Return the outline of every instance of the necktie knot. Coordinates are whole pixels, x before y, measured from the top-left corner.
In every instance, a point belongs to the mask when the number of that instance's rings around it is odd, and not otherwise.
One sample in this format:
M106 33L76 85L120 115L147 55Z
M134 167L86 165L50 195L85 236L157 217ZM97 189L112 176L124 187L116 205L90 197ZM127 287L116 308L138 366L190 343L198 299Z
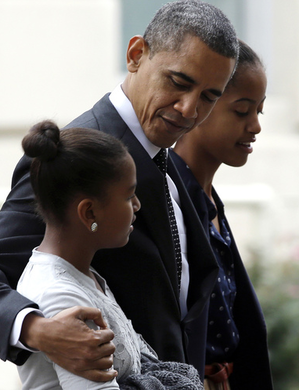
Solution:
M160 150L153 159L157 166L164 175L166 174L167 170L167 152L165 148L161 148Z

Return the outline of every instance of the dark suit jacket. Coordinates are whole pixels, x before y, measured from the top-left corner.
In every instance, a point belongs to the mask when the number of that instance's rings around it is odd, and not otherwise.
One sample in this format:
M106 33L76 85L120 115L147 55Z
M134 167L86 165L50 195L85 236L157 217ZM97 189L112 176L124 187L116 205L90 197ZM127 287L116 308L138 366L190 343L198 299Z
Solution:
M157 352L161 360L187 361L194 364L201 374L203 374L208 303L209 297L217 276L217 264L197 214L172 161L169 161L169 173L176 184L180 195L181 205L187 230L188 258L190 270L190 285L188 297L189 313L181 323L174 250L168 219L163 176L142 146L120 117L106 95L91 109L70 123L67 127L95 128L111 134L123 141L127 146L137 165L137 194L142 206L139 212L128 244L122 248L98 251L91 265L106 279L117 300L134 326ZM7 275L10 285L14 288L33 247L39 244L45 229L33 212L33 196L29 180L29 159L23 157L16 168L13 179L13 188L0 214L0 269ZM13 291L11 296L1 296L2 305L7 305L7 313L1 315L0 326L3 330L3 322L9 329L17 312L30 303L20 297ZM5 338L0 337L1 359L7 356L8 330Z
M224 215L224 218L230 232L231 240L231 250L234 260L235 279L237 288L237 293L233 311L235 322L239 331L240 341L238 346L232 357L234 365L234 371L230 378L230 383L233 390L273 390L268 351L266 327L262 311L253 287L243 263L227 220ZM207 235L209 237L209 213L206 204L204 192L200 185L196 182L190 170L183 161L172 149L170 153L179 171L200 218ZM220 204L220 199L213 188L213 197L216 204Z

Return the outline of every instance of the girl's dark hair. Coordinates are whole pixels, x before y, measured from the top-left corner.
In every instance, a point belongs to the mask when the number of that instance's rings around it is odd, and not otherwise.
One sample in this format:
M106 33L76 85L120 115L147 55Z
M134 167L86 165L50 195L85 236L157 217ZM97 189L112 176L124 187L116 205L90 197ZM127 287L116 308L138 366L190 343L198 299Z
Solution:
M239 50L238 65L249 64L255 65L257 64L262 65L262 61L261 60L254 50L244 42L243 41L239 39Z
M22 142L22 146L26 155L33 158L30 171L32 186L37 200L37 211L45 221L52 219L58 222L64 221L65 211L72 200L79 194L98 198L104 201L106 196L106 191L108 184L121 179L123 163L128 153L126 147L117 139L98 130L92 129L74 128L61 130L51 121L44 121L33 126Z
M244 42L243 41L239 39L239 54L238 61L235 72L227 86L228 88L230 85L234 86L237 81L238 77L242 71L243 67L250 67L254 68L255 67L260 66L264 69L264 66L260 58L253 49Z

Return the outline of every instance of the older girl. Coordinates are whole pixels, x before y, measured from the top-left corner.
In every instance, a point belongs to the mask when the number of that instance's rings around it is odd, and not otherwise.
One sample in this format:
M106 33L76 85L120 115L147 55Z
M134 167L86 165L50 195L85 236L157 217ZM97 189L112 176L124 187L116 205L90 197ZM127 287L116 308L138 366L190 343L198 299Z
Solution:
M264 67L255 52L243 42L240 41L239 62L235 73L209 117L198 127L180 139L172 152L172 156L183 179L208 236L219 266L218 281L211 296L210 303L206 355L206 389L240 389L271 390L272 384L268 356L265 325L261 309L239 254L231 231L225 216L223 205L213 186L213 177L222 163L237 167L244 165L253 150L253 144L261 130L259 116L263 110L267 82Z

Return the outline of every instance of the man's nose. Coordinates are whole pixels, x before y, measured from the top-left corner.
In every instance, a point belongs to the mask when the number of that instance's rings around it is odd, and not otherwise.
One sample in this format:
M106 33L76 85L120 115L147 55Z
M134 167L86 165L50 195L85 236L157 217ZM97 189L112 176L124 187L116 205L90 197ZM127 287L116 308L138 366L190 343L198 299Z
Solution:
M183 117L187 119L196 119L198 115L198 106L199 100L197 96L191 95L186 95L180 99L174 104L174 108L175 110L180 112Z

